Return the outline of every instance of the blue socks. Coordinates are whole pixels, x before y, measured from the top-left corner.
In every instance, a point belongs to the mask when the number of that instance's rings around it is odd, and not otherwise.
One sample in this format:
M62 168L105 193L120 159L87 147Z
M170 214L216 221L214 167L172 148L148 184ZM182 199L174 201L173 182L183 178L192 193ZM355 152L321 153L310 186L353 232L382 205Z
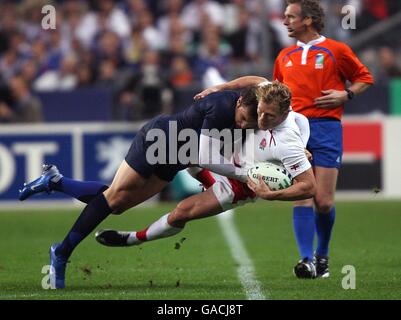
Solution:
M50 188L56 191L62 192L85 203L88 203L95 197L99 194L104 192L109 187L102 183L94 181L81 181L63 177L56 183L52 182Z
M328 214L316 213L312 207L293 207L293 223L295 235L300 255L302 259L306 258L312 261L313 257L313 245L315 229L316 227L317 240L316 256L324 257L328 257L329 246L333 225L334 225L336 212L335 207L332 208Z
M67 260L77 245L93 231L112 211L107 202L103 194L101 193L92 200L84 209L69 232L64 240L61 244L56 250L56 255L61 256Z
M294 231L300 255L302 259L306 258L311 261L313 260L313 247L315 228L315 215L314 211L312 207L303 207L299 206L293 208L293 223Z
M316 255L318 256L327 257L328 255L329 243L333 226L334 225L336 212L335 207L333 207L328 214L324 214L316 212L315 218L317 237L317 244Z

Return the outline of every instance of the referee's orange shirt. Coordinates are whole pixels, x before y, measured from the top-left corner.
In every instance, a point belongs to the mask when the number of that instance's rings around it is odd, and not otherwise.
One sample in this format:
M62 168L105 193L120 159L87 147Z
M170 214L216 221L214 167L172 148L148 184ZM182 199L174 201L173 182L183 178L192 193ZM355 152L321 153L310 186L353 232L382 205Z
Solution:
M374 80L367 68L362 64L350 48L346 44L320 36L320 38L312 41L307 44L298 41L297 45L286 48L281 51L275 62L273 78L285 84L291 89L292 95L292 106L293 110L302 114L309 118L320 118L325 117L341 119L343 113L344 105L339 106L331 109L325 108L319 108L314 105L314 99L324 95L320 91L329 89L340 90L344 90L346 81L373 84Z

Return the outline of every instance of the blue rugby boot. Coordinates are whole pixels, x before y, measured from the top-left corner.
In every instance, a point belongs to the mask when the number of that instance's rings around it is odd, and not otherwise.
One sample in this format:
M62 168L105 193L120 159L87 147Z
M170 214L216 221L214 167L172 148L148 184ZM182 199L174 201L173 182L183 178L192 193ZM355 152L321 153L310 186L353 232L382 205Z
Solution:
M33 181L24 185L24 186L19 192L19 200L22 201L37 193L45 192L49 193L52 191L51 186L51 182L56 183L63 177L56 166L51 164L49 165L43 165L43 171L41 176Z
M61 245L58 243L54 243L50 248L49 252L50 256L50 265L51 265L49 274L51 287L54 289L61 289L65 288L65 276L66 266L68 262L68 259L56 255L56 249Z

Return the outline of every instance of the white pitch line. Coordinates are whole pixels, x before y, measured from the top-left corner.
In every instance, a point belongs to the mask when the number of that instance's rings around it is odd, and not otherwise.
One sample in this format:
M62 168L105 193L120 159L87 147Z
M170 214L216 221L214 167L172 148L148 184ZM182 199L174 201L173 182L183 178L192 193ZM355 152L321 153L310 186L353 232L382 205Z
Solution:
M229 210L217 216L219 223L230 249L232 256L238 265L237 273L241 283L244 288L248 300L267 300L262 291L260 282L256 279L254 265L248 254L238 233L233 218L233 210Z

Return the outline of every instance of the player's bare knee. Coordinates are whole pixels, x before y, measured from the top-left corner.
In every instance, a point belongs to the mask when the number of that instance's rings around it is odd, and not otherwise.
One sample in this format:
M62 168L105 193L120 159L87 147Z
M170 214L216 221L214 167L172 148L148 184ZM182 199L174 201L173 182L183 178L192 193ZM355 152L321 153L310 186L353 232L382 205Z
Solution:
M172 219L173 217L175 223L185 223L191 220L191 210L192 206L185 201L182 201L178 203L176 207L173 211L172 214Z
M334 204L334 203L331 199L317 198L316 197L315 202L316 211L320 213L326 214L326 213L328 214L332 208Z
M179 215L174 209L169 215L167 221L170 226L178 228L184 228L187 221L183 221L181 217Z

